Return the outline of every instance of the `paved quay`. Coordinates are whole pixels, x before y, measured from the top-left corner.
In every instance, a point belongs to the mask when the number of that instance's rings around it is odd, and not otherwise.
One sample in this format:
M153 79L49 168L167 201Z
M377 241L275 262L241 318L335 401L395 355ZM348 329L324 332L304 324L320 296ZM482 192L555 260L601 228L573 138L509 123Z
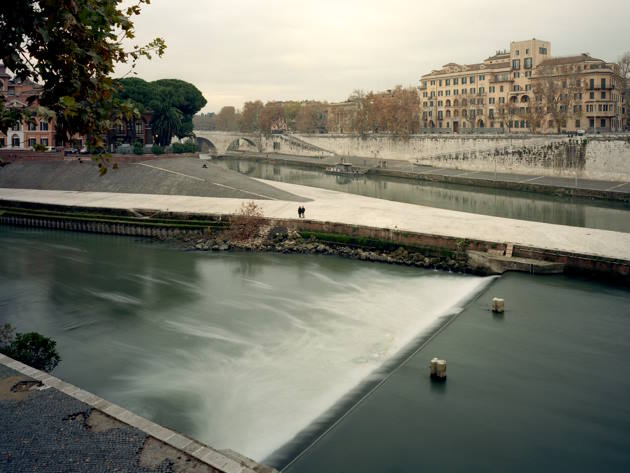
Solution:
M230 452L218 451L130 412L118 406L55 377L0 354L0 468L0 472L23 473L45 472L50 473L94 473L98 472L143 473L271 473L277 471Z
M559 188L570 189L580 189L585 191L608 192L621 195L630 193L630 182L586 179L571 177L548 176L499 172L469 171L459 169L439 168L426 165L420 165L410 161L386 159L387 168L383 169L378 168L379 162L383 162L383 158L370 158L346 156L320 158L266 153L262 154L256 154L240 152L232 152L225 155L228 157L239 158L260 158L280 161L296 165L316 165L320 167L328 166L343 160L359 167L374 169L381 171L394 171L413 179L431 179L442 178L450 182L471 185L481 185L487 187L493 183L519 184L529 186L528 191L534 191L537 186L541 191L545 188L555 189Z
M575 227L493 217L390 201L293 184L258 180L281 191L311 202L304 203L307 219L324 222L332 222L459 238L518 245L630 261L630 234L603 230ZM40 203L69 206L123 209L149 209L161 211L203 213L222 215L235 213L242 205L243 199L170 195L63 191L0 188L0 199L34 203ZM272 218L297 218L298 204L294 201L254 199L263 210L264 216Z

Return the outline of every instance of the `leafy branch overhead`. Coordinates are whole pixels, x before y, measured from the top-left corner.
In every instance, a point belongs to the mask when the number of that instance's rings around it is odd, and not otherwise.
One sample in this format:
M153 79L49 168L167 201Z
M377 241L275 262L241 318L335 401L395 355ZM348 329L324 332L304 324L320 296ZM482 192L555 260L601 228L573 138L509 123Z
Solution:
M129 64L133 69L138 59L164 55L166 44L162 38L156 38L144 45L135 45L129 49L125 45L135 37L133 18L140 14L143 5L149 4L151 0L138 0L128 7L124 0L7 0L0 3L0 60L21 80L42 83L44 87L38 98L39 105L52 112L56 120L57 137L67 140L75 134L86 135L93 146L102 146L102 136L113 126L122 120L131 118L138 113L134 105L119 98L118 85L111 77L117 64ZM23 119L29 110L0 110L3 128L14 120Z

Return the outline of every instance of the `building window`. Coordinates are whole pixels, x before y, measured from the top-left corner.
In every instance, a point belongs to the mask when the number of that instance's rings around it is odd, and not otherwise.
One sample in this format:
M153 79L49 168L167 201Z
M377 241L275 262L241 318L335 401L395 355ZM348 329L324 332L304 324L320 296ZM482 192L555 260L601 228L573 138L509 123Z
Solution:
M540 47L539 49L539 53L542 55L547 55L547 48L543 47Z
M474 76L470 76L469 81L470 84L473 84L475 82L475 78Z
M575 127L578 128L580 127L580 121L581 120L577 119L575 121Z
M453 78L453 85L458 85L459 81L459 79L457 78Z
M516 56L520 56L520 50L516 50Z
M461 90L462 95L463 94L466 94L467 92L467 88L466 90L465 88Z
M31 131L35 131L37 130L37 126L36 123L29 123L27 127L28 130Z
M3 147L1 148L5 147L5 140L4 138L0 138L0 147Z
M526 55L528 55L530 51L528 47L526 50Z
M435 80L431 80L430 83L431 86L434 86L435 84Z
M520 78L520 72L516 71L518 72L514 72L513 75L514 79L516 79Z
M459 90L458 89L454 89L453 91L453 95L455 95L455 96L459 94Z
M49 127L48 124L49 123L45 121L41 121L40 124L40 131L48 131Z
M594 88L594 80L592 77L589 82L589 89L593 90Z
M49 142L48 138L41 138L40 140L40 144L46 146L48 146Z
M484 81L485 79L485 75L479 75L479 79L480 81Z
M462 85L467 83L467 79L466 77L462 77L461 79L461 83Z
M520 69L520 59L514 59L512 62L512 69L516 70L519 69Z
M30 138L28 141L28 146L30 147L34 147L36 143L36 139L34 138Z
M135 126L136 135L142 135L143 133L143 127L141 122L137 122L136 121Z
M589 94L589 98L592 100L594 100L594 93L592 90Z
M448 86L450 85L450 79L446 79L445 81L445 85Z
M601 87L603 90L606 86L606 80L605 78L601 78Z
M495 86L489 86L489 91L490 93L494 93L495 91Z
M601 128L605 128L606 126L606 119L602 119L601 118L600 123Z
M513 87L513 91L517 92L520 91L520 85L518 84L514 84Z
M525 58L524 61L524 68L527 69L531 69L532 67L532 58Z
M445 94L446 96L450 96L451 95L451 91L450 90L446 90Z
M12 147L20 147L20 139L18 135L13 135L12 138L11 143Z
M601 99L605 99L606 97L606 92L602 90L601 93Z
M443 91L441 90L439 91L438 92L438 96L443 96Z
M525 90L527 91L531 91L531 84L526 84L525 86Z
M470 89L470 93L473 94L475 93L475 88L473 87L471 88Z
M441 78L438 82L438 84L441 88L442 84L442 82Z
M525 77L530 78L531 78L532 75L532 71L530 69L529 71L525 71Z
M494 97L490 97L488 102L489 104L493 104L495 103L495 99Z
M500 87L500 92L504 92L504 87L502 84Z
M479 87L478 90L480 94L483 94L485 90L484 87Z

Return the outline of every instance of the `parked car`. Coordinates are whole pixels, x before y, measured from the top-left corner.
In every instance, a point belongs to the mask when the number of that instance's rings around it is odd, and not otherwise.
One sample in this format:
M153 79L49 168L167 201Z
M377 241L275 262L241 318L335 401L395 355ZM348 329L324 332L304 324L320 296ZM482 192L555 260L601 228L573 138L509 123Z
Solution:
M582 136L585 135L585 130L579 129L575 131L578 136Z

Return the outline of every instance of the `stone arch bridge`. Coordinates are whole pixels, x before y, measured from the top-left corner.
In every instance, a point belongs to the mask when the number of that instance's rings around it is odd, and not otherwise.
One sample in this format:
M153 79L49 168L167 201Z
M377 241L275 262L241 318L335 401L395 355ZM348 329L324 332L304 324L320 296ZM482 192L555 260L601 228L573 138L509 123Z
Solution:
M251 133L230 132L216 131L204 131L196 130L194 133L197 146L201 153L206 153L213 156L222 155L229 151L245 151L264 152L264 146L260 135Z
M274 134L266 136L261 134L251 133L195 130L194 135L200 152L209 154L213 156L223 155L231 151L237 151L267 153L280 153L303 156L318 157L334 156L335 153L306 141L294 135L284 134Z

